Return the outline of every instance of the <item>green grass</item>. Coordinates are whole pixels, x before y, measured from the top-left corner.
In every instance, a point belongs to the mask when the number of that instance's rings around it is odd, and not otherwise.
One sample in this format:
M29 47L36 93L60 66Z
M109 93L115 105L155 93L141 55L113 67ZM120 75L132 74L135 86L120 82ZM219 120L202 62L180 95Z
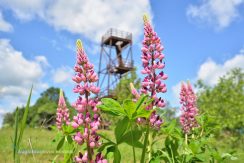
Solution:
M53 131L49 131L45 129L35 128L26 128L23 137L22 142L20 145L20 151L24 152L20 154L20 162L31 163L35 162L42 163L51 162L52 159L56 156L55 152L56 146L57 144L52 142L56 135L57 134ZM13 161L13 156L12 158L13 153L12 142L14 130L13 128L2 128L4 129L0 129L0 162L7 163L12 163ZM119 147L121 151L122 159L123 157L123 162L131 162L132 158L132 149L128 148L126 144L121 144ZM112 137L112 131L102 131L102 133L110 137ZM136 148L136 153L137 159L139 162L141 150ZM31 153L33 148L33 150L34 154ZM30 143L31 142L32 147L31 149ZM59 157L60 160L63 159ZM25 152L29 152L27 153L23 153Z
M23 152L20 156L20 161L23 162L50 162L49 160L54 159L55 155L56 144L52 143L52 139L55 137L56 133L52 131L48 131L44 129L40 129L26 128L23 137L22 141L20 145L20 151ZM14 132L13 128L5 128L0 130L0 158L1 162L12 163L13 161L13 142L12 144L13 136L13 132ZM35 154L32 155L32 148L35 153Z
M29 152L26 154L20 154L20 162L29 163L46 163L50 162L56 156L55 151L57 144L52 142L53 138L57 135L54 131L49 131L45 129L37 128L26 128L23 137L22 141L20 145L20 150L23 152ZM1 163L13 163L13 152L12 143L14 132L14 128L4 128L0 130L0 157ZM126 162L131 163L133 159L132 156L132 148L127 146L126 144L121 144L119 147L121 151L122 157L122 163ZM239 159L236 161L227 161L226 163L244 163L244 152L241 148L237 149L237 154ZM224 145L226 143L222 140L220 140L215 143L220 147L221 147L221 151L225 151L227 152L231 150L231 148L229 148ZM136 154L137 162L139 162L141 151L141 149L136 148ZM101 132L111 138L113 134L112 135L112 131L103 131ZM62 156L58 156L58 160L62 160ZM33 148L34 154L31 153ZM161 146L161 144L157 144L157 146ZM112 162L111 158L108 162ZM161 143L163 142L163 138L160 142ZM31 141L32 149L30 143Z

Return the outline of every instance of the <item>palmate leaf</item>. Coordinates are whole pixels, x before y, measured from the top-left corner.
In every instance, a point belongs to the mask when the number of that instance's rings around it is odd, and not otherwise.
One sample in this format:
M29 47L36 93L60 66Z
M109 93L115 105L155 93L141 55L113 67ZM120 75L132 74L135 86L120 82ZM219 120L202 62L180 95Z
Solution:
M141 108L143 109L140 109L137 111L135 116L133 117L134 119L142 117L148 119L153 111L155 110L151 109L153 110L148 110Z
M114 156L114 160L113 163L120 163L121 161L121 154L118 148L118 146L115 146Z
M65 136L63 136L60 140L57 146L56 150L59 150L63 145L65 140Z
M110 114L117 116L125 115L125 111L124 110L118 102L110 98L103 98L102 100L101 98L102 104L97 106L98 108L107 113Z
M123 107L126 113L127 117L131 120L132 119L132 115L134 114L136 110L136 106L134 102L132 100L126 99L125 101L124 99L123 106Z
M141 97L137 100L136 105L136 110L137 110L142 107L143 108L145 109L148 105L150 105L153 100L154 99L149 98L149 96L147 95L141 95Z
M121 139L121 140L131 146L133 146L137 148L143 148L143 144L139 141L141 137L143 132L141 130L135 129L134 130L126 132ZM133 138L132 140L132 136L133 134Z
M130 120L126 117L123 119L118 121L118 122L115 129L115 136L117 144L122 141L121 140L121 139L128 127L129 121Z
M102 152L106 147L114 144L115 143L109 142L105 142L107 143L104 143L99 147L97 151L100 152Z

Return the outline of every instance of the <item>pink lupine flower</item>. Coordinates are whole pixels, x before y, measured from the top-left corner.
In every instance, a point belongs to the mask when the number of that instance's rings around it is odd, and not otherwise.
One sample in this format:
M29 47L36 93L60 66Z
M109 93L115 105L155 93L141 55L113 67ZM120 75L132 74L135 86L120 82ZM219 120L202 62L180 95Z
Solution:
M190 83L189 82L186 84L182 83L181 86L180 98L180 102L182 105L181 109L182 113L180 117L180 123L182 127L183 131L185 134L189 134L191 130L195 127L198 127L198 124L195 118L198 114L198 109L196 105L196 96L194 92Z
M99 152L96 156L95 162L98 163L107 163L107 160L103 158L102 154L100 153Z
M160 38L157 35L146 16L144 16L144 39L142 43L142 50L141 48L142 53L141 58L142 60L143 70L141 70L141 73L146 75L141 84L141 88L140 92L143 94L147 94L152 98L155 100L152 103L147 109L153 109L153 107L160 107L160 108L165 106L165 102L161 97L159 98L157 97L157 93L165 93L167 90L166 86L163 82L162 80L167 80L167 75L161 70L165 67L165 63L163 62L164 56L163 52L162 54L163 47L161 44ZM154 112L153 112L150 118L150 125L158 129L163 122L161 118ZM136 99L138 99L138 94L136 90L132 88L132 94L136 96ZM143 119L138 120L141 122L142 120Z
M77 84L73 90L74 93L78 93L80 95L76 101L72 106L77 110L77 115L73 117L72 127L77 130L76 134L73 138L79 145L86 144L87 146L87 151L83 154L79 153L79 155L75 157L75 162L94 162L93 155L95 151L94 148L100 147L99 137L96 133L100 125L100 115L98 114L98 110L96 106L99 104L98 99L89 97L93 94L98 94L100 90L94 83L99 79L93 69L94 66L90 63L83 48L80 39L77 42L77 59L75 67L74 66L75 75L72 79Z
M63 92L60 88L60 92L58 106L56 114L56 124L58 129L60 130L62 129L62 125L64 124L69 125L70 122L69 117L69 111L67 107L66 106L65 100L63 94Z

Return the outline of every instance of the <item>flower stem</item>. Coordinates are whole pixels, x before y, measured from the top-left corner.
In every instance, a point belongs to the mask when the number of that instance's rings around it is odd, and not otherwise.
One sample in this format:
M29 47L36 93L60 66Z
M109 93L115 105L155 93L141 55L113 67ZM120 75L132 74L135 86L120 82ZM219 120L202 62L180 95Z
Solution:
M145 136L143 149L141 157L141 163L144 163L145 161L146 150L148 142L149 134L149 129L150 125L149 120L147 124L146 135Z
M187 146L188 142L188 137L186 133L185 135L185 143Z
M88 158L88 162L90 163L92 159L92 154L90 146L90 131L89 127L90 127L88 123L86 121L85 125L88 131L88 136L86 141L87 145ZM85 93L86 102L88 105L88 92ZM86 115L88 112L88 108L86 104Z
M132 139L132 143L133 155L134 163L136 163L135 149L134 144L134 140L133 136L134 138L132 131L132 124L131 127L130 131Z
M148 159L151 160L152 156L152 151L151 153L152 149L152 133L149 133L148 144L149 142L148 147Z

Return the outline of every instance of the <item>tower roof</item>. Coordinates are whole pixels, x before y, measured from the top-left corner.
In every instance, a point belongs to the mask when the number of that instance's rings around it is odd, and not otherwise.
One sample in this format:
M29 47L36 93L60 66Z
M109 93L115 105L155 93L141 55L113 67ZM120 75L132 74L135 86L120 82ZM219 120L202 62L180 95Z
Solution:
M121 47L127 46L128 44L132 42L132 33L128 32L127 32L113 28L110 28L102 37L102 44L113 46L116 46L116 44L120 43L122 44Z

